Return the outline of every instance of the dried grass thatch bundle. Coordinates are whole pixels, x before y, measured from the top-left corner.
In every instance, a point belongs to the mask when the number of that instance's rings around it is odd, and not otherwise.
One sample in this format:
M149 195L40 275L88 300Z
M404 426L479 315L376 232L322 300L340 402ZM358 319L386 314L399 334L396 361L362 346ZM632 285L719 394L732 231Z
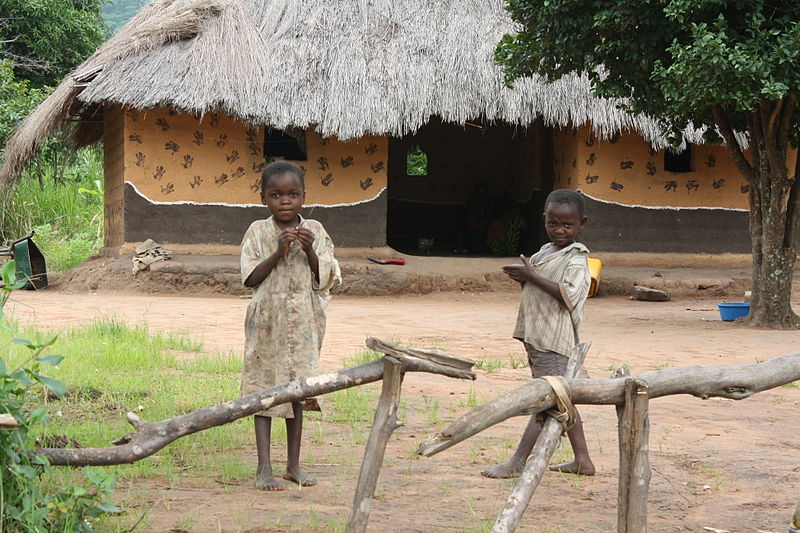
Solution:
M549 85L539 78L520 79L512 89L502 85L502 72L493 60L494 48L503 34L515 30L501 0L357 0L348 2L329 0L154 0L60 85L54 94L26 120L8 144L0 184L14 178L42 141L71 114L85 113L109 103L139 108L166 106L198 115L218 110L247 122L278 127L314 127L324 136L335 135L344 140L369 133L401 135L416 130L436 114L446 121L461 122L479 117L525 125L541 117L547 124L563 126L589 123L600 138L625 130L636 131L657 148L668 146L656 122L646 117L628 115L612 101L593 98L587 77L574 74ZM97 129L80 123L76 132L79 143L97 140ZM690 132L690 141L699 140L699 132Z

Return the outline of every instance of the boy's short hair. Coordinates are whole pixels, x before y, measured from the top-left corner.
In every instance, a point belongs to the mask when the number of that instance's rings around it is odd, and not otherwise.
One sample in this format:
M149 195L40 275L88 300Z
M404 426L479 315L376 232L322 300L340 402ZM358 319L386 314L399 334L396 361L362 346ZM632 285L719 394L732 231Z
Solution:
M547 197L545 203L545 210L547 209L547 205L552 203L559 204L571 204L575 206L581 219L585 216L585 203L582 193L578 191L567 189L555 189Z
M261 193L263 197L266 193L267 188L273 178L279 175L288 174L295 175L303 190L305 190L304 173L300 167L289 161L280 160L271 163L263 170L261 180Z

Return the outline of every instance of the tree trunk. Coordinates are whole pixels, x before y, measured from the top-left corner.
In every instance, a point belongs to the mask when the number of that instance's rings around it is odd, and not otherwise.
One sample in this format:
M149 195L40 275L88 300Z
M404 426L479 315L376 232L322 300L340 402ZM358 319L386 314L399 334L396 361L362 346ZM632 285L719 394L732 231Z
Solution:
M755 149L762 154L755 169L755 181L750 190L750 234L752 245L752 293L750 314L748 320L751 326L773 328L795 328L800 326L800 319L791 309L792 282L797 254L795 246L797 237L794 230L797 215L795 178L789 179L785 151L762 139L750 137ZM766 156L763 152L776 152Z
M796 261L797 219L800 210L797 179L800 171L800 160L795 167L794 175L790 179L787 164L789 134L796 107L796 95L791 93L779 101L762 100L753 111L746 115L750 146L750 158L746 158L733 130L727 113L720 105L712 106L711 113L734 163L749 183L749 230L752 248L752 293L750 314L747 320L751 326L780 329L800 327L800 318L792 310L790 305L793 273Z

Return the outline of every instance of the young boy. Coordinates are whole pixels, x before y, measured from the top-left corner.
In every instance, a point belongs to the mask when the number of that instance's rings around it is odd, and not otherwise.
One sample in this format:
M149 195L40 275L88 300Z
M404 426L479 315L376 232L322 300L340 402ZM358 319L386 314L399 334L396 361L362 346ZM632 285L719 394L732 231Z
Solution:
M587 259L588 249L576 241L577 234L587 221L583 198L579 192L561 189L553 191L546 199L544 219L547 234L552 242L545 244L529 261L522 255L522 265L511 265L504 267L504 272L523 286L522 299L513 336L524 343L533 377L564 375L570 350L578 343L578 333L590 284ZM533 416L530 420L515 452L509 460L482 471L482 475L492 478L510 478L520 474L539 435L541 429ZM575 456L572 462L550 467L551 470L584 475L594 475L595 468L589 456L580 416L567 433Z
M326 326L325 308L329 299L329 289L341 279L331 240L319 222L302 218L299 214L305 198L304 177L302 170L292 163L279 161L266 166L261 179L261 199L272 215L268 219L255 221L246 232L242 243L241 272L244 285L255 288L247 313L245 327L246 342L241 387L242 397L299 378L317 375L320 350ZM283 486L273 475L270 457L271 418L275 416L285 418L287 431L287 466L284 478L306 487L317 483L300 468L299 455L302 432L302 407L300 401L276 406L255 414L255 426L258 460L256 487L263 490L282 490Z

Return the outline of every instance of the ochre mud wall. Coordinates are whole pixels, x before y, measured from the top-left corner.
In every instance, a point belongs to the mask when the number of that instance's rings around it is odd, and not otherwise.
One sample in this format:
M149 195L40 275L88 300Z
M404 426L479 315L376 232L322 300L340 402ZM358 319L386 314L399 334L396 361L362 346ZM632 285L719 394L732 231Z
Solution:
M610 140L597 140L590 132L588 126L577 129L556 130L554 141L554 188L580 189L592 198L628 205L676 207L713 207L733 209L747 209L749 186L731 161L723 146L692 145L691 172L671 172L664 169L664 152L655 150L637 134L620 135Z
M126 110L125 115L125 180L136 188L141 195L153 202L242 205L260 205L260 174L264 167L264 128L245 124L216 112L201 118L157 108L148 110ZM387 142L385 137L366 137L350 142L342 142L335 139L324 139L312 130L306 136L308 161L294 161L306 170L307 204L333 205L352 204L373 199L386 187Z
M260 201L260 176L265 164L264 149L265 128L248 125L218 113L212 113L201 118L157 108L146 110L127 110L116 121L124 126L124 140L113 158L124 162L124 176L108 174L107 178L121 186L117 189L121 200L123 179L125 184L123 216L115 231L117 241L136 242L151 238L161 242L238 244L248 225L257 219L270 216ZM388 142L386 137L370 136L349 142L323 138L313 131L306 131L307 161L294 161L306 171L306 215L323 222L338 246L383 246L386 241L386 202Z
M581 237L591 249L599 251L628 252L741 253L750 252L748 226L748 201L749 185L732 162L725 148L721 146L693 145L690 172L671 172L664 169L664 151L655 151L639 135L629 134L602 141L593 137L586 126L576 129L555 130L553 156L554 188L579 189L589 197L587 207L589 222ZM792 152L787 165L793 173L795 156Z

